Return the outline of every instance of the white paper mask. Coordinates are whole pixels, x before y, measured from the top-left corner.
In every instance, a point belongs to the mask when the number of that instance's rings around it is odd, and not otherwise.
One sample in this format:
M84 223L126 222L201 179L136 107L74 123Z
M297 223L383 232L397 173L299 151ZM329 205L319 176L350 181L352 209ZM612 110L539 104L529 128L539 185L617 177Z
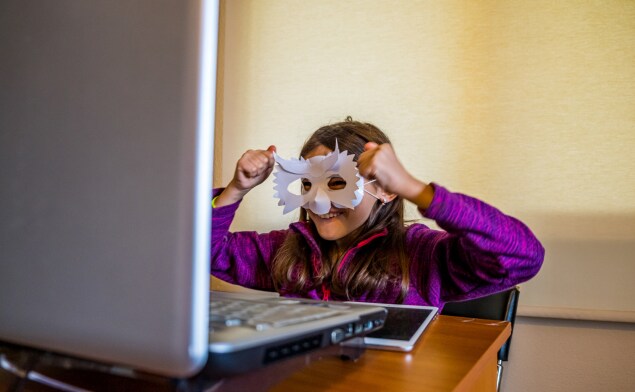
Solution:
M274 153L274 157L277 164L274 171L275 197L279 198L278 205L284 206L283 215L300 207L308 209L319 215L328 213L332 204L338 208L354 208L361 202L364 192L364 179L359 175L353 155L345 151L341 153L336 140L336 146L334 151L324 156L316 156L306 160L293 158L286 160ZM302 178L308 180L311 184L310 190L306 191L298 189L295 193L288 189L291 183ZM334 177L341 177L346 183L345 188L334 190L328 187L329 180Z

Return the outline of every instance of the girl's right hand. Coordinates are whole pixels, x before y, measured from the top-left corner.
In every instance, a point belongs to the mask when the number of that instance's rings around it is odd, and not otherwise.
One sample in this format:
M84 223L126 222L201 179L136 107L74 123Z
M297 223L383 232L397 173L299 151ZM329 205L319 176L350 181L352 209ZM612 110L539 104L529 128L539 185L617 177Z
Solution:
M273 169L275 162L272 154L276 151L276 147L272 145L265 150L249 150L243 154L237 163L233 179L225 189L218 197L213 204L217 207L232 204L240 200L252 189L266 180L271 173Z
M234 177L229 185L234 187L238 190L246 193L256 186L260 184L266 180L272 171L275 163L272 153L276 151L275 146L269 146L267 150L249 150L243 154L241 158L237 161Z

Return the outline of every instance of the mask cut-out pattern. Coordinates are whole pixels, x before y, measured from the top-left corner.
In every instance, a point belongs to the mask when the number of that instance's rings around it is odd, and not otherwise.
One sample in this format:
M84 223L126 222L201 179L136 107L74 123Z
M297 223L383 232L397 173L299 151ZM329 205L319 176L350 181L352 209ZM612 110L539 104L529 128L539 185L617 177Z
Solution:
M300 207L308 209L319 215L328 213L332 204L338 208L355 208L363 198L364 180L359 173L354 160L354 156L346 151L340 152L336 141L335 150L324 156L315 156L309 159L299 158L284 159L274 153L276 163L274 175L274 197L279 198L278 206L284 206L283 215ZM289 185L298 179L307 181L310 185L310 189L306 190L302 187L296 191L289 190ZM345 181L346 185L340 189L331 189L328 182L335 177L339 177Z

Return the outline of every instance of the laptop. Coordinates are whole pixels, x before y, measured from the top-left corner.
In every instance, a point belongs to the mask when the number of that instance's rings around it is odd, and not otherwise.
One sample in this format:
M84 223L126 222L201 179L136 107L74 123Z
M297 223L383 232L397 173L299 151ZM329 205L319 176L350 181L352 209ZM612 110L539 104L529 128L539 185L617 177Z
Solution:
M386 315L382 307L354 308L313 302L307 305L280 298L258 298L284 307L307 306L330 312L329 317L306 318L310 325L296 323L268 328L262 318L245 318L240 325L233 321L210 320L209 264L213 128L215 120L217 41L219 8L217 0L60 0L56 1L4 0L0 3L0 242L0 341L173 377L184 377L206 370L220 377L259 367L379 328ZM212 293L212 300L253 302L258 299Z

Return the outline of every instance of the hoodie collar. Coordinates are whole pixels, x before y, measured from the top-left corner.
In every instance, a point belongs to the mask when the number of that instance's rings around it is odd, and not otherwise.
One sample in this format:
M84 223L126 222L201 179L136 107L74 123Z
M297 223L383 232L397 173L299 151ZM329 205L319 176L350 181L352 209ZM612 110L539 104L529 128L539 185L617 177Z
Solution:
M312 261L316 270L321 266L322 252L316 240L315 236L309 222L295 222L290 225L291 230L292 230L304 237L309 245L314 256ZM386 236L389 231L385 228L379 232L361 241L346 251L342 261L346 261L350 254L365 246L378 238ZM344 263L341 263L338 269L338 273L340 271Z

